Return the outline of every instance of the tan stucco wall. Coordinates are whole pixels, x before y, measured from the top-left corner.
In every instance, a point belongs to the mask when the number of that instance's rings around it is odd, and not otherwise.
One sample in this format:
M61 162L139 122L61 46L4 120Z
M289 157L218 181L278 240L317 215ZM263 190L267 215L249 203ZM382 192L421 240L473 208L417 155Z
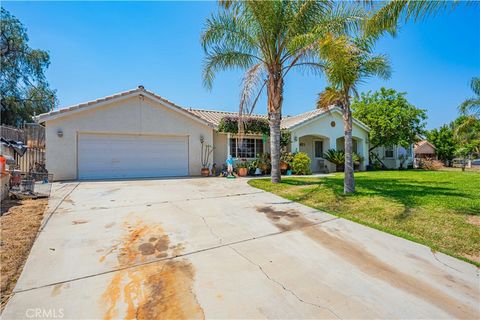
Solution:
M213 163L217 163L216 164L217 171L221 170L223 165L225 163L227 156L227 134L221 133L219 133L215 131L213 134L213 140L215 148L213 158Z
M51 120L46 122L46 163L48 171L54 174L54 180L64 180L77 179L77 137L80 132L102 133L180 135L189 137L189 175L199 175L201 167L200 150L200 135L204 136L206 143L212 144L213 140L213 129L176 111L171 110L157 102L149 99L137 96L131 98L112 103L90 110L86 110L60 118ZM63 130L63 137L58 137L57 130Z
M329 144L324 142L323 148L324 152L330 149L336 149L336 139L344 136L344 129L342 116L338 112L333 112L324 116L323 116L296 128L291 129L292 137L292 143L291 148L292 152L297 152L300 150L299 145L299 138L303 136L313 135L322 136L329 139L326 139ZM353 125L352 133L353 137L357 139L358 143L357 144L358 152L364 159L360 170L365 170L366 165L368 165L369 158L368 157L368 132L364 129L355 123ZM330 164L328 169L331 171L335 170L335 166ZM335 127L331 126L331 121L335 121Z

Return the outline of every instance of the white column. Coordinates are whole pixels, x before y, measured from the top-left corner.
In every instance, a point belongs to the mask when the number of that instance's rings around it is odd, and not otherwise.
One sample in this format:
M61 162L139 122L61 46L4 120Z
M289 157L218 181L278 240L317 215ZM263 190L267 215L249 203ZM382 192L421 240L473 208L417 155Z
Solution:
M231 149L230 143L231 133L227 133L227 150L226 154L228 158L228 155L230 155L230 147Z
M296 153L299 152L299 137L296 136L292 134L291 143L291 151L292 153Z

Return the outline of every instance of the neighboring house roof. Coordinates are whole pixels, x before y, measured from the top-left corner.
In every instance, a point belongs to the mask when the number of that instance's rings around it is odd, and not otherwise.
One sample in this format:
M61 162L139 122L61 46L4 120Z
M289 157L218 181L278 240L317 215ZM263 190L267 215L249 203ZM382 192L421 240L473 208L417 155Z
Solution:
M432 148L435 153L436 147L428 141L426 140L422 140L414 144L414 153L418 154L421 153L425 153L430 154L432 150ZM429 151L430 152L425 152L425 151Z
M87 110L98 107L111 102L136 96L143 94L165 105L171 109L186 115L211 127L217 128L222 118L226 116L237 116L237 112L184 108L152 92L147 90L142 86L138 86L137 88L101 98L94 100L41 114L35 117L36 122L44 122L75 113L80 111ZM317 109L293 116L287 116L282 119L281 127L285 129L291 129L306 124L320 116L323 116L335 112L342 113L338 107L332 107L328 110ZM367 131L370 131L369 127L364 124L360 121L354 118L355 123ZM251 117L267 119L267 115L253 114Z

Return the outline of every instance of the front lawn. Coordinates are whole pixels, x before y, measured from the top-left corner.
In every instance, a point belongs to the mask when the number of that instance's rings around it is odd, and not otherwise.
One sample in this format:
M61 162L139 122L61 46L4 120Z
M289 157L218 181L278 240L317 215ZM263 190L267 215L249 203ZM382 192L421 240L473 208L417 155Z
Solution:
M343 195L343 174L338 173L331 177L317 178L283 178L281 183L273 184L267 179L250 180L249 184L253 186L320 210L382 230L429 246L436 251L440 251L473 263L480 267L480 172L411 171L383 171L355 173L357 193L350 196Z

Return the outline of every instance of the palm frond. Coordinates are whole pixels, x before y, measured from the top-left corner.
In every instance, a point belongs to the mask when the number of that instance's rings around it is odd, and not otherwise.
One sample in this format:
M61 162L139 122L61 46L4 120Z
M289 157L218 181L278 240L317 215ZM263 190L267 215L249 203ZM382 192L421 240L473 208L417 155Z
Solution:
M341 92L336 89L332 87L326 87L324 91L319 94L318 97L316 105L317 105L317 109L329 110L331 106L341 106L342 104L343 97Z
M467 99L459 106L459 110L462 114L466 115L469 114L480 115L480 98L478 97L474 97L476 98L471 98Z
M239 113L240 118L244 114L249 114L253 111L254 107L259 95L258 92L262 90L264 86L265 82L265 71L262 62L254 65L249 69L246 72L244 76L243 81L242 91L240 96Z
M471 88L474 93L478 96L480 96L480 77L474 77L471 79L470 86Z
M210 53L207 54L205 59L203 71L203 78L204 84L207 88L211 88L217 71L231 69L245 69L250 67L254 62L258 61L258 58L248 53L237 51L231 50L227 48L219 46L212 49Z
M437 13L444 10L454 8L460 1L456 0L452 1L438 0L390 0L389 2L375 12L366 22L364 26L364 29L366 33L372 36L377 37L386 31L395 36L399 22L402 20L406 22L411 20L413 21L417 21Z

